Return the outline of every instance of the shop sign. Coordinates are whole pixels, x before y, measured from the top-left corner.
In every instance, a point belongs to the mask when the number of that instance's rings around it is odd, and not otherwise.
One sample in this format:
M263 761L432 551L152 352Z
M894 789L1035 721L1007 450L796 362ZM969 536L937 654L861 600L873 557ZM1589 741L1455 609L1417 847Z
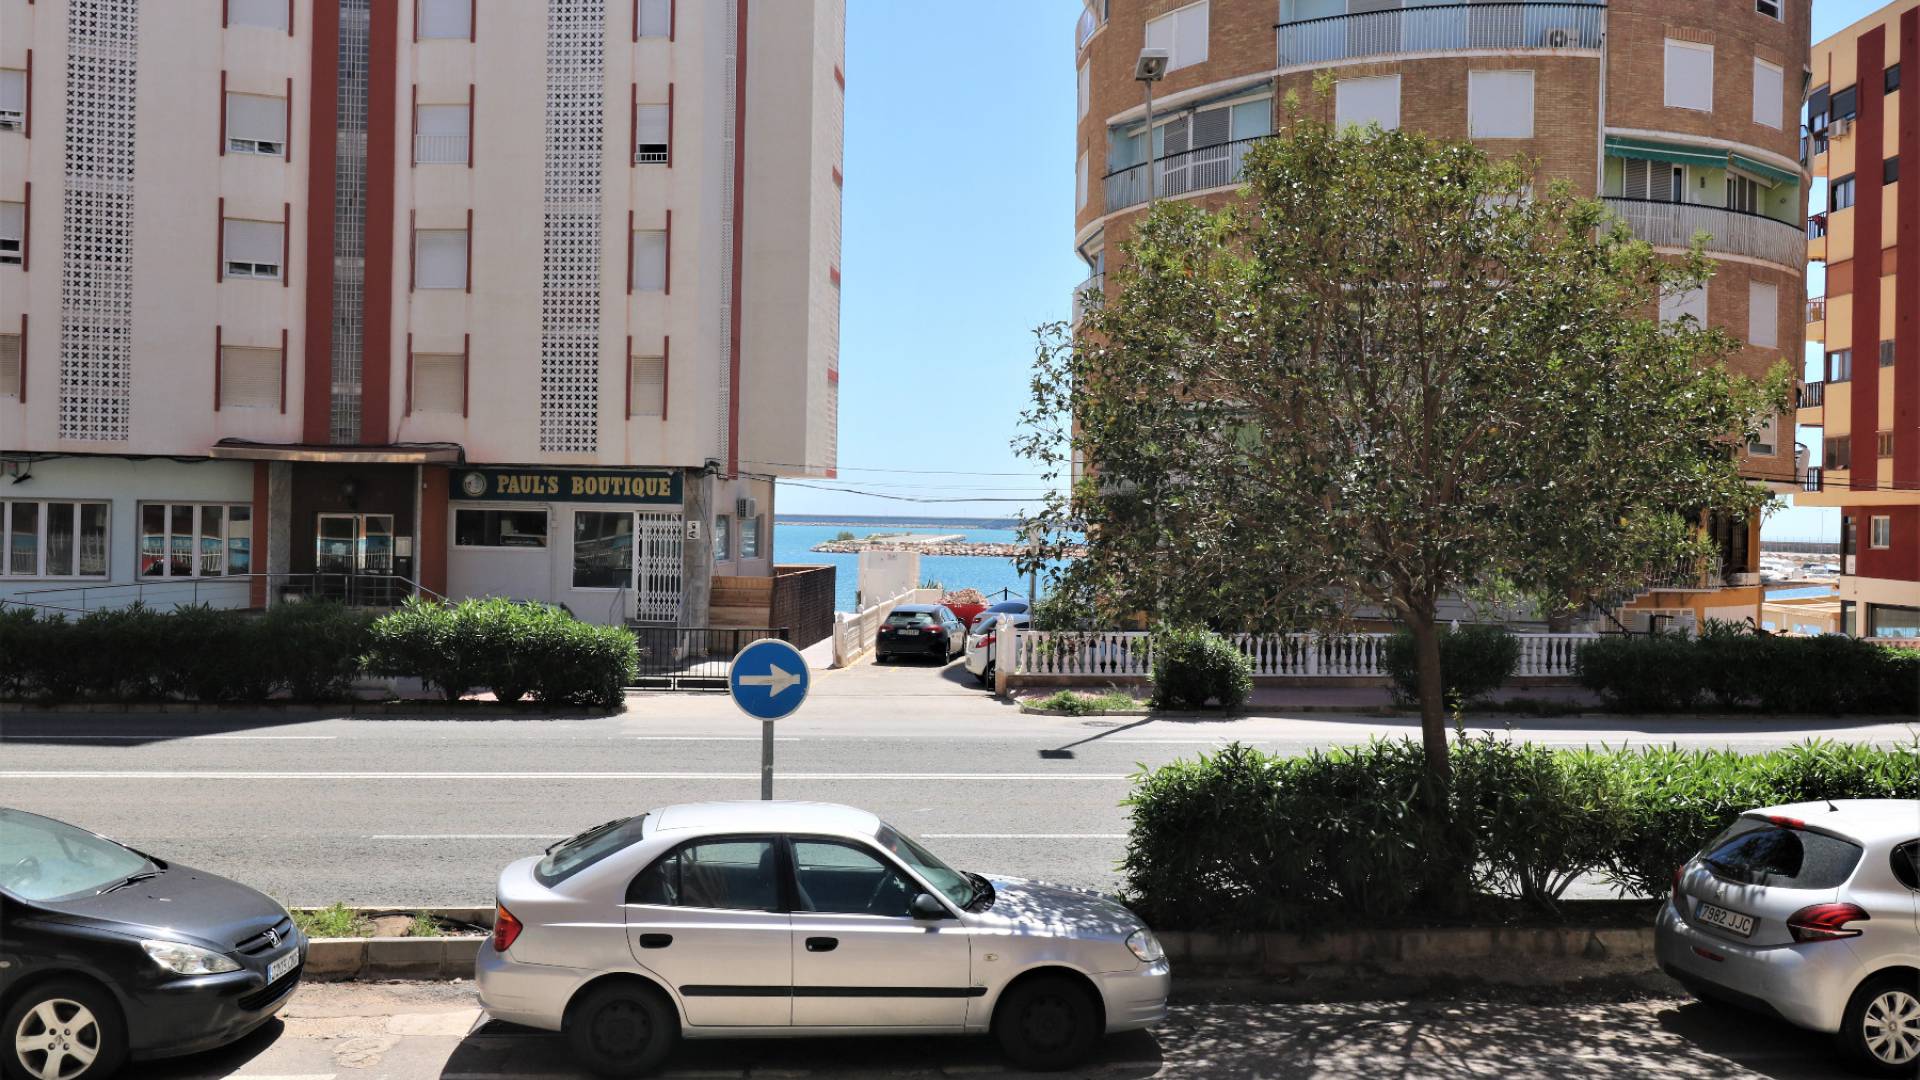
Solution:
M679 504L682 500L682 473L672 470L604 469L583 470L530 467L490 467L455 469L452 497L459 500L658 504Z

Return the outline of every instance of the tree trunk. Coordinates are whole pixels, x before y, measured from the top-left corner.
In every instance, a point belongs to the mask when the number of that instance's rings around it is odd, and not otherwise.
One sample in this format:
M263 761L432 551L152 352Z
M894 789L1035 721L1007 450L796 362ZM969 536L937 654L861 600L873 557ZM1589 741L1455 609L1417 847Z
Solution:
M1423 746L1428 770L1436 780L1445 782L1449 773L1446 712L1443 675L1441 669L1439 636L1432 603L1422 603L1411 607L1408 616L1408 626L1416 647L1419 697Z

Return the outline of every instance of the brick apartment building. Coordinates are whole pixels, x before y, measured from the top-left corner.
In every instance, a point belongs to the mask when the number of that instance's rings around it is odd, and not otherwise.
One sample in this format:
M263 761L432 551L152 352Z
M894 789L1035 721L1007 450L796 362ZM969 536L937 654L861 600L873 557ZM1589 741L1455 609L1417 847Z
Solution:
M718 608L769 625L774 478L835 471L844 0L0 0L0 597L65 608L196 601L255 606L300 591L391 601L396 594L501 595L563 603L584 619L703 626Z
M1826 204L1815 206L1809 222L1809 258L1826 264L1826 296L1808 301L1808 337L1824 345L1822 378L1808 384L1799 409L1799 424L1819 429L1823 464L1795 505L1840 507L1842 514L1841 624L1845 632L1863 637L1920 637L1920 181L1901 182L1901 162L1920 163L1920 108L1902 108L1902 62L1920 55L1920 0L1898 0L1813 46L1807 140L1813 176L1825 178Z
M1082 288L1103 286L1107 260L1145 209L1150 192L1216 206L1234 198L1244 148L1283 119L1274 103L1294 93L1308 111L1330 121L1412 127L1441 136L1473 139L1495 155L1533 157L1543 178L1565 179L1581 194L1599 196L1655 248L1678 253L1702 230L1718 270L1702 289L1663 305L1662 317L1696 316L1745 342L1729 364L1754 377L1803 352L1804 216L1808 178L1800 161L1797 120L1808 83L1809 13L1806 0L1638 0L1421 5L1348 0L1088 0L1076 34L1079 94L1075 247L1091 271ZM1759 517L1706 522L1722 553L1717 573L1660 577L1624 606L1629 618L1759 619ZM1755 482L1790 491L1799 473L1791 427L1776 417L1745 451L1743 469ZM1133 77L1136 58L1147 45L1170 51L1169 71L1153 88L1154 130L1148 142L1142 87ZM1335 79L1331 98L1318 98L1312 85L1323 72Z

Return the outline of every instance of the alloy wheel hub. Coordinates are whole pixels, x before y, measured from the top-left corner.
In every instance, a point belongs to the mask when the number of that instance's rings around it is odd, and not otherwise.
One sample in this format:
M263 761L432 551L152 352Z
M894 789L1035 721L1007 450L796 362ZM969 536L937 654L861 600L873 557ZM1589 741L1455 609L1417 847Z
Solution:
M1920 1058L1920 998L1903 990L1894 990L1878 995L1868 1007L1863 1020L1864 1038L1869 1051L1880 1061L1894 1065L1910 1064Z

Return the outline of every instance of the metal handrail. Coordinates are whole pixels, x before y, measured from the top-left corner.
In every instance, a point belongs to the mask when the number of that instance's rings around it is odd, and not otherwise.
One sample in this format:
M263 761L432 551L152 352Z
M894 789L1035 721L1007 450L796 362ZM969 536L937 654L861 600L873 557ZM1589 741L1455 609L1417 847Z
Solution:
M319 591L317 587L339 580L343 594L354 593L353 583L381 582L388 596L398 596L403 591L447 603L449 598L403 575L327 572L299 572L228 574L212 576L64 585L21 591L5 601L21 605L82 612L99 609L94 604L94 594L109 590L134 590L133 602L143 601L150 590L191 589L190 603L198 603L202 589L212 590L218 587L243 587L250 594L253 581L265 580L270 590L276 580L286 585L307 584L311 591ZM48 603L26 598L51 596L56 594L78 594L80 607Z
M1274 24L1278 66L1284 67L1390 54L1478 49L1599 49L1603 29L1604 3L1521 3L1469 3L1410 7L1341 14Z
M1602 200L1627 222L1636 236L1658 246L1689 247L1696 233L1709 233L1708 249L1753 257L1788 266L1803 265L1806 259L1805 240L1796 224L1761 214L1704 204L1605 195Z
M1111 171L1103 177L1106 212L1111 212L1148 201L1147 180L1149 166L1153 166L1154 198L1163 198L1235 184L1242 180L1245 152L1254 143L1269 136L1262 135L1189 149Z

